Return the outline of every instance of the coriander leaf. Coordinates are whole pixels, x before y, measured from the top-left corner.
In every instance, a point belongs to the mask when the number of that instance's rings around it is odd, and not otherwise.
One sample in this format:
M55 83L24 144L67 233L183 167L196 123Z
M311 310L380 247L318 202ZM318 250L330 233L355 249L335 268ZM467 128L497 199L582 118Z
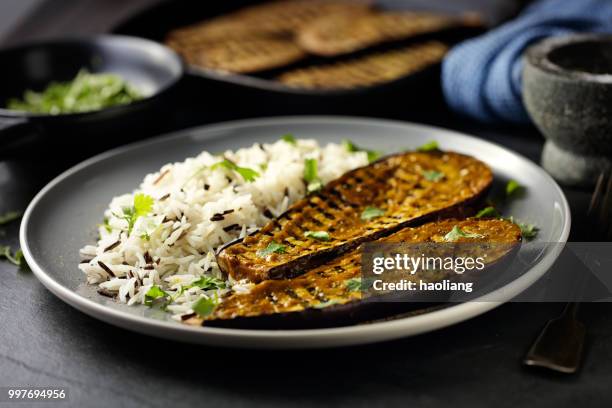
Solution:
M103 224L102 224L107 232L109 233L112 232L112 228L109 223L109 220L106 216L103 220Z
M132 231L144 240L150 240L150 237L154 234L164 221L164 215L158 215L156 216L142 216L137 219L134 224Z
M246 181L249 182L253 182L256 178L260 176L260 173L253 169L245 167L236 167L235 171Z
M439 150L439 145L437 141L430 141L426 143L417 148L417 151L422 152L429 152Z
M522 223L516 220L515 220L513 216L511 216L504 219L514 223L515 224L520 227L521 233L521 234L525 239L530 240L536 237L539 231L539 228L533 224Z
M307 231L303 234L306 238L310 238L321 241L328 241L331 239L329 233L325 231Z
M361 150L351 141L352 140L347 139L343 139L342 142L342 146L349 152L357 152Z
M18 211L10 211L6 213L1 215L0 216L0 225L4 225L9 223L22 217L22 212Z
M294 145L298 144L297 143L296 139L293 134L289 134L282 135L281 139L287 143Z
M252 169L244 167L239 166L233 162L225 158L224 160L213 165L211 168L213 170L220 168L224 168L231 171L235 171L237 173L247 182L252 182L261 175L258 172Z
M343 147L349 152L366 152L367 154L368 162L371 163L376 160L382 156L383 152L376 150L372 150L364 149L358 146L348 139L344 139L342 142Z
M506 195L506 197L509 197L524 191L524 187L520 185L517 181L513 180L509 180L507 184L505 189Z
M466 232L460 229L459 226L455 225L451 231L444 236L444 240L448 242L452 242L456 241L461 238L482 238L485 236L484 235L473 233Z
M438 182L439 181L445 177L444 173L434 170L425 170L421 172L421 173L426 180L434 182Z
M128 235L130 235L138 218L145 216L152 210L153 205L154 201L152 197L141 193L139 193L134 196L133 203L133 207L124 207L122 210L124 215L120 215L114 214L117 216L124 219L128 224Z
M12 254L11 249L9 246L0 246L0 258L4 257L7 260L17 266L22 266L24 261L23 254L21 250L17 250L14 255Z
M337 300L333 299L325 302L322 302L313 306L316 309L322 309L341 303Z
M307 188L308 194L319 190L322 188L322 182L318 176L318 165L316 159L305 159L304 164L304 174L303 178L307 184Z
M519 223L517 224L521 230L522 235L525 239L530 240L534 239L537 235L539 231L539 228L532 224Z
M191 306L193 310L198 316L203 317L210 315L213 311L217 303L213 298L202 297Z
M475 216L477 218L496 218L500 217L500 215L498 211L493 206L489 206L480 210Z
M169 295L157 285L153 285L147 292L145 295L145 299L144 303L148 306L152 306L154 301L161 298L167 298Z
M260 169L265 172L266 171L268 167L268 163L264 163L266 162L259 164Z
M26 263L24 255L21 249L20 249L16 251L14 257L16 261L17 261L20 268L20 269L24 269L28 267L27 263Z
M31 90L26 90L21 99L10 99L7 105L8 109L36 113L54 114L84 112L102 109L111 106L127 104L144 97L120 76L108 73L90 73L83 69L69 82L52 82L41 92L35 92Z
M210 276L203 276L188 286L187 288L198 287L203 290L222 289L226 287L226 285L224 281L216 277Z
M377 218L385 214L385 211L375 207L371 206L367 206L363 211L361 215L361 220L367 221L372 219Z
M381 157L383 153L381 151L367 150L367 154L368 162L371 163L375 161Z
M350 279L346 282L346 286L348 290L352 292L355 291L360 291L362 288L361 282L361 278L353 278L355 279Z
M286 246L279 244L275 242L270 242L266 248L262 250L258 250L257 252L257 256L264 258L273 253L277 253L281 254L286 253Z
M134 196L134 214L138 217L147 215L153 208L154 200L152 197L145 194L139 193Z
M367 277L363 279L359 277L360 278L356 278L350 279L346 281L346 286L349 291L365 291L372 288L375 279L371 277Z
M184 292L187 289L189 289L189 287L179 286L178 290L172 295L171 296L172 301L176 301Z
M525 239L530 240L536 237L539 231L539 228L533 224L522 223L517 220L512 216L504 218L504 219L518 225L521 231L521 234Z

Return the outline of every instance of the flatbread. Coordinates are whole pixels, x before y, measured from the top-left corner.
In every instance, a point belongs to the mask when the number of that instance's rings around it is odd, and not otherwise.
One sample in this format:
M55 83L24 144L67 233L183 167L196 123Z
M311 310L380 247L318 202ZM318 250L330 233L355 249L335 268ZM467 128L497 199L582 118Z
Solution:
M174 30L169 33L166 40L170 43L185 45L190 44L199 44L221 39L223 40L249 37L253 35L262 36L294 34L294 32L315 19L331 14L338 14L360 12L370 9L372 2L365 0L280 0L249 7L186 27Z
M432 41L395 50L378 53L354 59L344 62L315 66L289 71L280 75L277 79L282 83L292 87L315 89L345 89L370 86L392 81L416 72L441 61L447 51L447 46L439 42Z
M305 57L306 53L290 39L274 38L256 38L220 41L178 50L188 63L198 67L231 73L249 73L261 71L287 65Z
M300 30L296 39L302 48L311 53L323 56L335 56L345 54L386 42L410 38L418 35L435 32L454 27L478 24L479 20L475 15L468 15L461 17L455 17L439 14L407 12L369 12L356 15L329 15L318 19L306 25Z

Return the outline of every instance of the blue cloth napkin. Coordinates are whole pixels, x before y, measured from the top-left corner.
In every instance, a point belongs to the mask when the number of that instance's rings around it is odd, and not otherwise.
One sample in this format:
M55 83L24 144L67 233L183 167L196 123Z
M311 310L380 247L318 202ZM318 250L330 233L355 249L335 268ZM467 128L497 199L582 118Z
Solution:
M452 109L483 122L504 122L526 123L530 121L522 103L521 92L522 52L531 44L545 37L555 36L578 32L612 32L612 0L540 0L525 9L518 17L479 37L464 42L453 48L443 61L442 72L442 85L446 100Z

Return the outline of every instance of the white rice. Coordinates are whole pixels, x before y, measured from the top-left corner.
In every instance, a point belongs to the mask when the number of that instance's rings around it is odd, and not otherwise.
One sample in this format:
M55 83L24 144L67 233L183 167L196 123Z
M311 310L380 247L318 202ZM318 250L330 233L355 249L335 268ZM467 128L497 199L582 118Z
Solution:
M192 305L203 297L217 297L229 290L248 291L249 282L227 282L226 288L205 291L198 287L184 288L204 276L223 277L215 261L215 250L223 244L254 231L269 221L268 215L277 216L306 194L304 178L304 159L317 159L319 178L325 183L356 167L366 165L368 161L366 152L349 152L341 145L331 144L321 147L316 141L303 139L294 144L282 140L271 144L258 144L235 151L227 151L221 156L204 152L183 162L164 165L159 172L147 175L137 191L114 198L104 214L108 224L99 226L99 239L96 245L88 245L80 250L83 261L78 267L86 274L88 283L99 285L100 289L117 295L117 300L131 305L144 303L146 294L154 284L170 294L171 300L167 308L178 321L181 315L193 313ZM120 217L125 207L132 207L136 193L143 193L154 198L153 210L145 216L138 218L131 234L127 234L128 222ZM211 166L221 161L225 157L240 166L255 170L261 175L251 182L246 182L237 172L222 168L211 169ZM212 216L232 210L219 221L211 221ZM100 263L109 268L114 276L108 273Z

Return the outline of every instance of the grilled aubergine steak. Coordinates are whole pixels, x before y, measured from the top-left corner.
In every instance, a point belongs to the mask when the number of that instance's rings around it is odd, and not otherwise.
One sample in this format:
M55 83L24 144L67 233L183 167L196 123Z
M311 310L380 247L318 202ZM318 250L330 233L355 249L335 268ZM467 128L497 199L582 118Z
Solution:
M361 275L361 248L357 248L294 279L278 280L267 280L255 285L248 294L234 293L228 296L206 318L194 317L185 322L194 325L202 325L260 328L273 327L306 327L345 324L386 317L416 306L405 303L366 302L359 283ZM469 251L477 251L473 256L486 255L485 272L519 247L521 240L521 229L510 221L495 219L477 219L459 220L450 219L427 223L419 227L403 229L376 242L427 243L447 242L444 237L456 227L471 237L459 237L455 242L476 244L467 246ZM432 274L402 275L402 278L432 282L461 277L452 271L438 271ZM449 245L441 245L444 252ZM421 308L424 303L417 303Z
M422 223L440 216L460 215L461 210L484 198L493 180L492 172L483 162L459 153L435 151L431 152L409 152L386 157L367 166L353 170L330 182L317 193L310 195L294 204L283 214L240 242L232 244L221 250L217 257L221 269L237 280L247 279L254 283L269 279L279 279L295 277L312 268L353 249L363 242L379 239L405 227Z

